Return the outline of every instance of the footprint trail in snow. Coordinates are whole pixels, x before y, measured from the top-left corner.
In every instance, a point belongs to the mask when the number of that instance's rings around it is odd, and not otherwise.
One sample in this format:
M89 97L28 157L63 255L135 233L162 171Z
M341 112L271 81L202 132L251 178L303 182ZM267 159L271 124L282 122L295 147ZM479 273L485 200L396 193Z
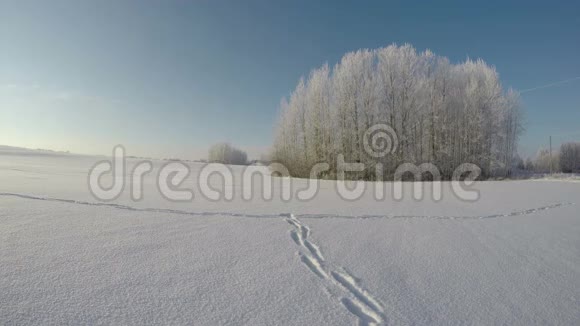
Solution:
M340 301L345 308L358 319L359 325L385 325L387 321L384 310L380 302L376 299L366 290L359 285L354 277L347 273L344 268L334 267L324 259L322 252L318 246L310 240L310 228L298 220L294 214L282 214L282 217L294 228L290 231L290 235L295 244L300 248L298 254L302 263L314 274L329 284L342 290L346 295L340 298Z

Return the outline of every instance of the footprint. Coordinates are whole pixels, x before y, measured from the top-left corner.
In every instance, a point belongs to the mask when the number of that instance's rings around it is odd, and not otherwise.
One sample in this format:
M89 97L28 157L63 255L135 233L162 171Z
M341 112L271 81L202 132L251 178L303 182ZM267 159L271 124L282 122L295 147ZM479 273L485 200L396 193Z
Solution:
M302 234L302 238L305 239L307 239L310 233L310 229L307 227L303 225L300 225L300 230Z
M314 258L306 254L304 254L300 253L301 260L312 272L318 276L323 279L327 279L329 278L328 274L324 271L322 266L320 262Z
M302 246L303 246L303 240L301 236L301 233L298 233L296 230L292 230L290 233L292 239L297 245Z
M377 325L383 321L377 314L372 311L368 310L364 305L359 302L352 300L348 298L344 298L340 301L345 307L348 311L357 316L361 325Z
M354 278L346 273L342 273L334 270L331 274L333 278L355 296L359 300L373 310L378 314L381 314L384 310L380 303L375 299L366 291L358 286Z
M308 240L304 240L304 245L312 254L315 257L319 260L322 261L324 261L324 257L323 257L321 252L318 246Z

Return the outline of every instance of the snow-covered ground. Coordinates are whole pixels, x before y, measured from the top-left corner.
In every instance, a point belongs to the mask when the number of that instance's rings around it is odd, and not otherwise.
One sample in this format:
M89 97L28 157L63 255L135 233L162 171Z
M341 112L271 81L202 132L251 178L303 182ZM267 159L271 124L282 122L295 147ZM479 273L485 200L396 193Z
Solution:
M401 201L393 200L388 185L386 199L377 202L369 191L358 201L345 201L336 194L334 182L323 181L314 200L284 202L275 195L271 202L256 196L251 200L209 201L195 191L196 177L201 164L189 163L192 173L184 185L195 190L192 202L170 202L160 195L155 185L155 172L146 178L143 201L131 201L128 186L116 201L104 203L92 197L87 187L87 172L101 157L32 151L1 147L0 152L0 324L178 324L211 325L350 325L354 324L425 325L471 324L580 325L580 184L567 182L517 181L476 183L481 198L475 202L461 201L452 194L448 184L444 185L442 201L414 200L409 194ZM236 176L234 192L241 193L241 167L232 167ZM296 185L304 185L305 180L296 180ZM157 170L164 162L154 162Z

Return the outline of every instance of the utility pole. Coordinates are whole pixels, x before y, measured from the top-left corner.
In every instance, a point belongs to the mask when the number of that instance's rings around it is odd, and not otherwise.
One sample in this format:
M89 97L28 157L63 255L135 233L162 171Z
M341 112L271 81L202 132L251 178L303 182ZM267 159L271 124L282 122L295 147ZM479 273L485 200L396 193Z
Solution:
M549 139L549 150L550 170L550 174L551 176L553 172L552 171L552 137L550 134Z

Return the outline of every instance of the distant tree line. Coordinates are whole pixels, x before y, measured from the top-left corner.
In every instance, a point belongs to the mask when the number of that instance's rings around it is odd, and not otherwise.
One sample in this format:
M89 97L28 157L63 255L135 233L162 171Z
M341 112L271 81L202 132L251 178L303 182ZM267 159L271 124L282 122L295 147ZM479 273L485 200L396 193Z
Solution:
M374 163L383 163L383 177L390 177L401 163L421 164L427 162L435 164L444 178L449 178L456 167L463 163L474 163L481 168L484 176L506 176L510 174L522 122L518 94L511 90L504 90L495 69L481 60L468 60L459 64L451 64L447 58L438 56L429 51L419 53L410 45L392 45L375 50L361 50L347 54L332 69L326 64L312 71L307 79L302 78L288 99L282 99L270 159L285 165L293 176L308 177L312 166L320 162L327 162L332 167L321 177L336 178L336 159L339 154L344 155L345 162L362 162L368 168L356 177L372 181L377 178ZM380 123L388 124L396 133L399 145L396 152L379 158L369 155L364 151L365 133L371 126Z
M566 143L561 145L560 150L559 156L560 166L562 172L567 173L576 172L580 172L580 142L575 143Z
M551 152L551 156L548 149L540 149L534 158L529 158L524 162L523 169L533 172L542 173L554 172L573 173L580 173L580 142L569 142L561 145L559 150Z
M243 151L234 147L227 143L220 143L214 145L210 147L208 155L208 161L211 162L226 164L243 165L247 164L247 154Z

